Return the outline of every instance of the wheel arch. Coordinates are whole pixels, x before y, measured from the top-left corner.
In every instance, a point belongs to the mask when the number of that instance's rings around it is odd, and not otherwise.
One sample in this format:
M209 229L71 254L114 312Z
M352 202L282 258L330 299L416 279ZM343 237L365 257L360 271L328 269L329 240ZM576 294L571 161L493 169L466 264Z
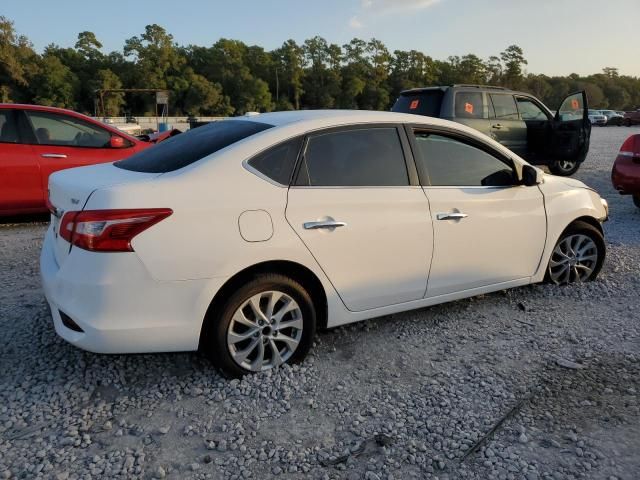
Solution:
M276 273L285 275L297 281L309 292L316 310L318 328L323 329L327 327L328 313L327 295L322 283L315 273L308 268L296 262L285 260L273 260L252 265L240 271L227 280L216 293L208 307L202 322L198 348L202 350L207 319L211 317L216 310L221 308L226 299L243 284L258 275L268 273Z
M604 230L600 221L594 217L585 215L577 218L570 222L563 230L560 235L560 236L569 228L577 222L581 222L586 223L594 227L604 236Z

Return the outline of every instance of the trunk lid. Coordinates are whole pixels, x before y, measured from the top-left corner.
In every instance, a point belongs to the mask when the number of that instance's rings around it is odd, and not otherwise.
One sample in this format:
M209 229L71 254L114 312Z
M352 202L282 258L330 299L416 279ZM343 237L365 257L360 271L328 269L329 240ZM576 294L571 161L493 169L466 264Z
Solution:
M120 184L150 180L160 175L156 173L151 174L130 171L116 167L109 163L69 169L54 173L49 178L49 201L52 211L51 220L55 241L55 256L57 264L61 267L69 253L72 245L59 235L60 222L65 213L72 211L82 211L93 191Z

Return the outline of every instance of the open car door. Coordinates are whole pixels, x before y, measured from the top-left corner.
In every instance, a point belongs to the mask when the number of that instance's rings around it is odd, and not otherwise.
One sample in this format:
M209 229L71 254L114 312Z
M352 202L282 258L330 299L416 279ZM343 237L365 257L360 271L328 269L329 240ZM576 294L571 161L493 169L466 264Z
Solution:
M552 174L566 176L574 174L588 153L591 129L591 124L588 117L588 107L586 91L569 94L562 102L555 115L550 133L551 137L549 141L550 149L549 153L554 162L549 165Z

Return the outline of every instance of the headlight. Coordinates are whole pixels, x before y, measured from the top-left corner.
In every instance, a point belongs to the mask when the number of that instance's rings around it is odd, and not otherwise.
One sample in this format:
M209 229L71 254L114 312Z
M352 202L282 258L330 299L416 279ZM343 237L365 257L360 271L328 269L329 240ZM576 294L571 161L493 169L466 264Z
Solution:
M609 206L607 200L603 198L600 198L601 203L605 211L605 215L603 219L601 219L601 221L605 221L608 220L609 214Z

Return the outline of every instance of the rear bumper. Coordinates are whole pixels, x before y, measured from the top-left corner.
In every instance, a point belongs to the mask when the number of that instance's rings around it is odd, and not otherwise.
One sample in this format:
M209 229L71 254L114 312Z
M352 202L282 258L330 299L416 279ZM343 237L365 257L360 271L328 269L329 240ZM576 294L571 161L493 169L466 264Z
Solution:
M141 353L197 350L202 322L208 306L216 291L224 282L224 278L165 282L159 282L153 279L135 253L93 253L77 248L73 249L60 269L55 259L53 234L50 228L45 238L40 261L42 286L50 309L57 334L70 343L85 350L98 353ZM76 331L63 324L61 312L68 316L83 332Z
M622 194L640 194L640 163L634 163L630 157L619 156L614 163L611 176L613 188Z

